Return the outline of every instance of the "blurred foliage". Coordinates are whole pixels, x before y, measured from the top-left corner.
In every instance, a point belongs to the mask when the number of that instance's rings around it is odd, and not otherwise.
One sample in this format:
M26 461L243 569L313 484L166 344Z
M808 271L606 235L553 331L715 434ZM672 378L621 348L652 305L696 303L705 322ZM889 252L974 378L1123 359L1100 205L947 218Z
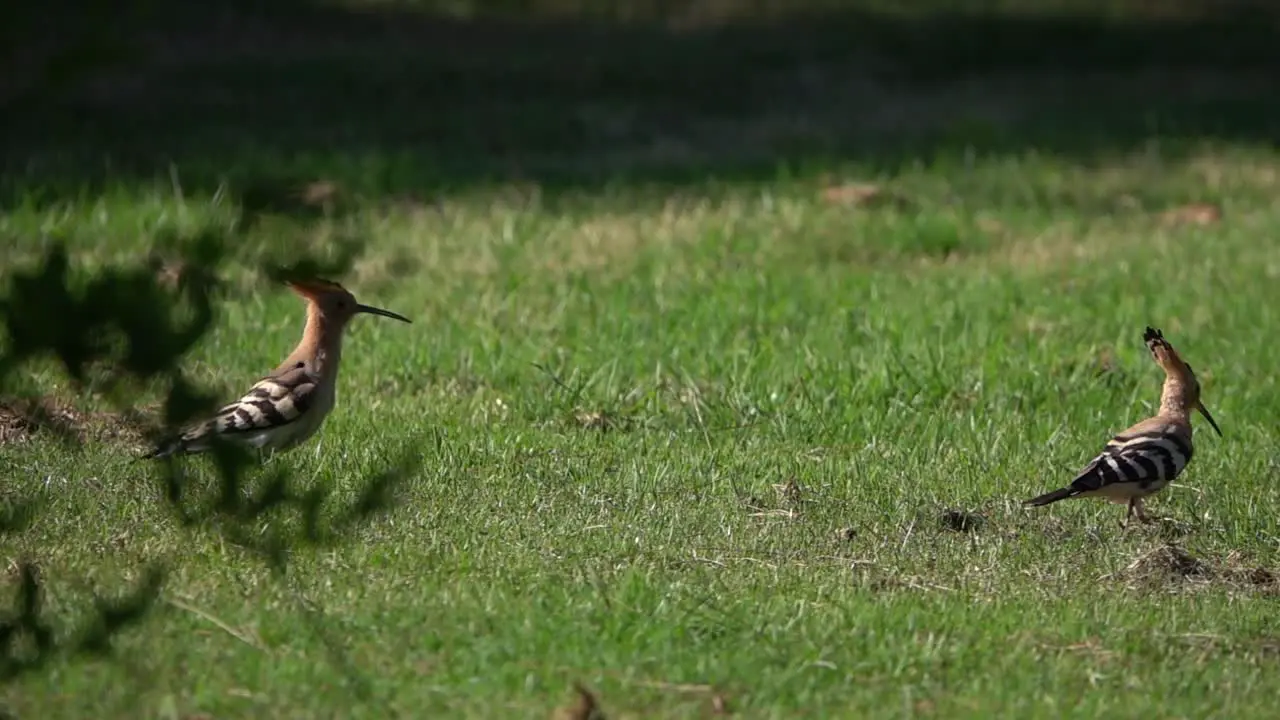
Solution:
M216 322L220 270L228 260L228 238L207 233L169 241L165 253L182 263L183 271L175 277L157 271L154 257L131 264L104 267L87 276L77 271L63 244L52 242L35 266L11 269L0 294L0 327L4 332L0 355L0 388L31 360L55 358L78 393L99 394L120 412L120 421L135 424L142 435L157 440L216 409L216 396L192 383L181 371L182 358ZM185 524L215 527L230 541L258 552L273 569L285 571L290 551L300 546L326 546L341 541L348 531L391 506L397 485L415 470L415 456L407 453L388 468L363 479L355 501L338 508L327 502L331 488L309 482L301 489L286 460L258 470L259 456L231 443L216 443L210 454L219 480L215 484L188 482L183 466L194 458L174 457L148 462L165 489L168 507ZM40 668L56 656L108 653L113 634L141 620L159 597L166 569L157 563L145 568L136 588L117 599L96 598L77 630L59 633L41 608L44 589L36 559L18 559L18 583L13 608L0 619L0 682ZM355 243L345 243L327 261L304 257L289 264L264 263L261 274L270 279L310 274L339 275L360 251ZM22 533L40 513L36 503L8 497L0 510L0 533ZM160 418L148 418L131 406L142 389L164 387L165 397ZM271 522L269 533L262 533L263 519L293 512L297 522ZM69 427L54 435L69 442L75 436ZM39 427L57 430L57 422L45 417Z

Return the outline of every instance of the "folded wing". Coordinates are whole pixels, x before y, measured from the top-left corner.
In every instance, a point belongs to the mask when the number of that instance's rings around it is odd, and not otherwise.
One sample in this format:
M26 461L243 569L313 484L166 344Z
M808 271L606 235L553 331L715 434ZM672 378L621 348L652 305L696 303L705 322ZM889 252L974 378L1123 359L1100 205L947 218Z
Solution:
M1072 495L1112 495L1121 496L1144 495L1158 490L1178 476L1190 461L1193 452L1191 444L1174 426L1157 426L1150 428L1137 428L1118 435L1109 442L1104 450L1087 465L1070 484Z
M300 363L292 369L260 380L240 399L221 408L209 419L188 427L176 438L163 445L146 457L164 457L175 452L200 452L208 449L210 438L215 436L247 442L254 446L261 446L275 433L298 421L311 407L319 379L310 373L304 364Z

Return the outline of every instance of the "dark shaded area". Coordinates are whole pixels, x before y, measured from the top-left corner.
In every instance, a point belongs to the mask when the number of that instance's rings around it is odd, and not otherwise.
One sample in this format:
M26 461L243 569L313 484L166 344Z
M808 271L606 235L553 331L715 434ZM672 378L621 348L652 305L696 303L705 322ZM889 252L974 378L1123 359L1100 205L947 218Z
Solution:
M975 532L983 527L987 519L980 514L959 509L951 508L943 511L938 516L939 524L943 529L959 533L968 533Z
M1233 142L1274 142L1280 101L1280 11L1266 4L1231 2L1057 2L1059 10L954 14L944 2L927 3L935 12L886 14L873 2L806 2L808 9L752 16L742 6L777 6L762 2L622 2L607 11L553 14L534 1L471 3L479 19L458 20L433 10L440 2L365 3L362 10L300 0L180 8L178 3L133 3L131 12L81 0L4 10L11 48L3 126L5 201L41 203L79 194L109 179L127 183L176 180L188 192L234 191L250 209L273 206L319 178L358 194L424 196L501 182L537 183L546 190L596 188L605 183L698 183L705 180L764 181L856 163L887 171L921 160L1030 149L1066 155L1087 162L1160 136L1174 153L1179 140L1210 138Z
M25 673L39 670L59 654L103 655L109 653L112 635L141 621L153 605L164 579L164 572L157 568L148 568L136 588L118 599L94 595L93 609L78 629L59 635L53 624L43 617L43 588L39 568L33 563L24 560L17 568L18 581L12 610L0 612L0 684Z

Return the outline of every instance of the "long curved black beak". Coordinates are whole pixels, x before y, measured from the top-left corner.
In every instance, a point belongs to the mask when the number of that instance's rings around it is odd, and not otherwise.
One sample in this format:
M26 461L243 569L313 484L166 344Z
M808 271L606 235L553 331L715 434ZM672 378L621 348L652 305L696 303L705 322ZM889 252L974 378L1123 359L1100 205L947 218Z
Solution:
M401 315L390 311L375 307L361 304L357 304L356 309L356 313L366 313L390 318L411 324L412 321Z
M1207 409L1201 404L1197 404L1197 408L1217 433L1221 436L1223 436L1217 424Z

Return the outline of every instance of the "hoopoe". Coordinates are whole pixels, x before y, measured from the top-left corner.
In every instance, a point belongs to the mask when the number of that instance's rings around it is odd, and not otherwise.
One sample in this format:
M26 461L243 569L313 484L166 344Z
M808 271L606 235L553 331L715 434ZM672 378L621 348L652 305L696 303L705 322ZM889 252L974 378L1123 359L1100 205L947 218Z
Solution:
M263 450L284 451L295 447L313 436L335 405L335 392L345 326L356 314L364 313L388 317L407 323L412 321L397 313L358 303L352 294L337 283L323 280L289 281L288 286L306 300L306 323L302 337L293 351L275 370L259 381L240 399L219 409L211 418L187 427L176 437L160 445L143 458L162 458L177 452L198 453L209 449L211 437L217 436Z
M1154 359L1166 373L1158 415L1142 421L1116 435L1069 485L1026 501L1026 506L1043 506L1072 497L1103 497L1115 503L1127 503L1126 524L1135 513L1140 522L1149 522L1143 507L1144 498L1157 492L1178 477L1193 457L1191 410L1198 410L1221 437L1221 431L1201 400L1201 387L1192 369L1164 338L1161 330L1147 326L1143 338Z

